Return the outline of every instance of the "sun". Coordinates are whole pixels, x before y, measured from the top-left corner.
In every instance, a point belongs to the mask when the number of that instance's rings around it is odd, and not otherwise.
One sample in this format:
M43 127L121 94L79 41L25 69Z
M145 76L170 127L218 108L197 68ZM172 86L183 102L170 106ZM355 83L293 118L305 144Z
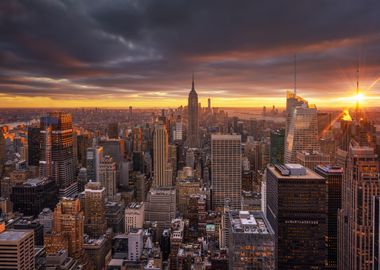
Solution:
M365 95L362 93L360 93L352 97L353 101L356 102L362 103L365 99Z

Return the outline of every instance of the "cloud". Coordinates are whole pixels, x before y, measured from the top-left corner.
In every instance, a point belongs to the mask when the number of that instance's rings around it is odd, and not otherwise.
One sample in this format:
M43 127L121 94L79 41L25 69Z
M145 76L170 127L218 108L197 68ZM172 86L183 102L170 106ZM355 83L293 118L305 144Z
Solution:
M185 97L190 84L190 74L193 69L196 73L196 85L200 94L222 96L234 98L245 97L282 97L284 89L293 87L293 55L297 51L298 67L298 83L301 93L310 98L333 97L339 95L347 95L354 79L356 60L359 54L363 73L363 86L370 85L379 75L378 69L380 62L380 19L378 12L380 5L379 1L329 0L308 1L296 0L274 1L251 1L245 0L237 2L222 0L199 1L171 0L156 1L152 0L87 0L81 1L59 0L3 0L0 4L0 93L12 96L47 96L53 99L115 97L150 95L169 98ZM375 85L371 91L375 93L378 89ZM37 78L46 78L51 81L42 81ZM56 83L65 79L67 83Z

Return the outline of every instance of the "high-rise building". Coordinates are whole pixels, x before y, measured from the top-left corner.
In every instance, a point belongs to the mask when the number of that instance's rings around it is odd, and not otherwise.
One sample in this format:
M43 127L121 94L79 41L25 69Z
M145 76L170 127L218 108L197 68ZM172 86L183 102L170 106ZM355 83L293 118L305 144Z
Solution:
M229 269L233 270L238 269L245 269L249 266L250 269L266 269L275 270L275 237L274 232L269 223L262 212L238 211L234 210L229 212L229 241L228 245L229 257Z
M113 122L108 124L108 138L113 139L118 139L119 137L119 127L118 122Z
M35 178L33 179L29 179L25 182L21 184L16 185L12 187L12 191L10 197L13 204L13 211L22 213L27 216L38 216L44 208L52 208L56 205L57 201L57 194L58 192L56 184L51 178Z
M100 163L103 158L103 147L99 146L92 146L94 147L87 148L86 157L86 158L87 180L90 181L99 182L100 178L99 177L100 169L99 171Z
M87 150L90 146L91 148L91 138L90 134L86 133L82 134L78 134L77 137L77 157L79 165L84 167L86 166Z
M342 196L342 208L339 212L338 217L339 248L338 249L338 269L372 269L373 265L373 256L374 252L373 247L373 207L373 196L380 196L379 175L379 168L378 157L373 148L366 146L361 146L352 139L349 147L347 165L345 176L343 181Z
M46 126L44 130L40 130L41 135L40 136L40 152L39 169L39 173L40 177L53 177L53 171L52 150L52 130L51 126Z
M172 270L178 269L177 266L178 251L180 247L184 240L185 228L185 222L180 218L176 218L178 219L173 219L171 223L170 246L170 253L169 257L170 261L170 269L174 269Z
M298 163L305 167L309 168L311 170L315 170L318 164L319 165L326 165L330 164L330 155L317 151L309 151L303 150L305 151L298 151L296 154L297 163Z
M373 208L372 206L373 211L372 215L373 221L373 265L373 270L379 270L380 268L380 196L374 196L373 199Z
M109 199L113 198L116 193L116 164L110 156L106 155L100 163L99 168L99 181L104 188L105 186L106 195Z
M80 201L79 199L66 198L62 198L54 210L53 219L53 226L52 233L45 235L45 247L48 254L53 254L62 249L67 249L70 257L79 258L83 255L84 231L84 216L81 210Z
M143 231L140 227L140 229L131 229L131 230L128 235L128 260L136 262L136 261L140 261L140 258L142 254L143 246Z
M76 165L74 161L73 146L73 137L72 118L70 114L61 112L51 112L47 116L41 117L40 122L42 143L41 144L42 148L40 166L42 161L45 161L47 166L49 166L49 158L45 155L49 155L48 151L51 149L51 159L53 167L52 172L52 176L60 189L70 187L75 181L75 173ZM51 145L49 141L49 140L51 140Z
M320 175L326 179L327 186L328 220L327 243L328 253L327 264L326 269L337 269L338 243L338 211L341 207L342 179L343 181L343 168L336 166L329 165L325 166L323 165L319 165L315 167L315 171Z
M38 126L29 126L28 129L28 165L31 166L39 166L40 156L40 127Z
M267 166L266 191L267 210L266 212L268 220L276 235L276 249L277 269L324 269L327 261L327 249L325 243L325 239L327 235L327 192L326 181L323 177L299 164L292 164L280 165Z
M28 270L35 270L35 262L34 239L34 234L32 230L8 230L0 233L0 269Z
M188 120L187 139L187 143L189 147L194 148L199 147L199 122L198 124L199 119L198 110L199 110L198 99L198 95L196 91L195 92L194 81L194 76L193 74L192 84L192 88L189 94L188 99Z
M5 163L6 158L5 139L3 129L0 125L0 175L2 172L4 163Z
M125 209L125 233L129 233L132 228L143 228L144 218L144 213L145 209L144 204L143 202L131 202Z
M284 157L285 163L297 163L296 152L305 150L310 151L319 151L318 129L317 122L317 108L313 105L309 105L308 102L297 96L288 93L286 113L287 111L287 122L285 138L285 155Z
M183 134L182 123L182 119L181 115L178 115L176 119L175 126L175 130L173 138L174 136L174 141L181 141L182 139Z
M142 129L140 127L136 127L132 129L133 139L133 151L136 152L141 152L142 150L142 137L143 139Z
M85 213L84 227L85 233L93 237L99 237L104 234L105 234L107 227L105 215L105 206L104 208L105 200L105 188L101 186L100 182L89 182L85 187L85 196L84 215Z
M154 178L153 183L153 187L167 187L172 186L172 172L169 168L168 163L168 137L167 130L164 125L158 124L154 130L153 147Z
M241 205L241 186L242 168L241 139L241 135L214 135L211 136L211 163L212 205L214 209L223 208L228 199L231 209L240 209Z
M176 194L175 189L169 188L162 188L156 189L152 188L148 193L145 208L145 221L157 222L157 226L160 234L161 234L163 230L169 228L171 223L171 220L175 218L176 212Z
M283 164L284 160L284 152L285 148L284 143L285 145L285 129L279 129L275 130L272 130L270 134L270 162L273 164L280 163L278 164Z

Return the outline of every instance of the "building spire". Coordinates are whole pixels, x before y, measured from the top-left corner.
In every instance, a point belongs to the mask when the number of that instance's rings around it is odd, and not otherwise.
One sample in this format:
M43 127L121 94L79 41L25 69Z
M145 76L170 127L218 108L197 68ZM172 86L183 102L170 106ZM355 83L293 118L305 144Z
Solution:
M192 71L192 90L196 91L195 90L194 81L194 71Z
M294 95L297 95L297 56L295 53L294 58Z
M356 88L356 105L355 112L356 120L358 120L359 108L359 99L358 101L359 93L359 75L360 69L359 62L359 58L358 56L357 64L357 68L356 72L357 77Z

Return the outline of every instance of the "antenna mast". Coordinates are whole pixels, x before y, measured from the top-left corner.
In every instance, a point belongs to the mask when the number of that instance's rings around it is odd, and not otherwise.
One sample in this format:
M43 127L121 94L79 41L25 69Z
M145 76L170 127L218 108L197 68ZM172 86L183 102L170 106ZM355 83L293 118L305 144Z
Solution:
M360 70L359 70L360 68L359 63L359 59L358 57L357 66L357 75L356 73L357 77L356 90L356 105L355 112L356 118L358 121L359 107L359 98L358 100L359 96L359 74Z
M295 53L294 58L294 95L297 95L297 56Z

